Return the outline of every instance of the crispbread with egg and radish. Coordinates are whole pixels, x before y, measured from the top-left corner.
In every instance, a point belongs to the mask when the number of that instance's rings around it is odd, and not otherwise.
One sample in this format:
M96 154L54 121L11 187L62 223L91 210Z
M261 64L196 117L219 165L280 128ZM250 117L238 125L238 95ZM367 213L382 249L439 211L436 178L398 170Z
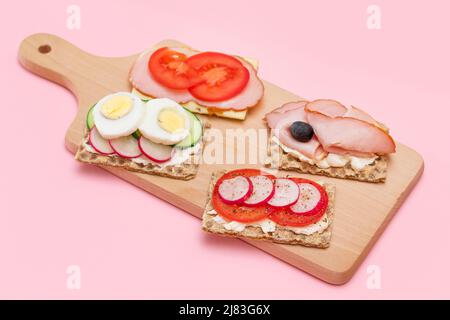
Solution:
M283 244L300 245L319 248L326 248L330 245L334 215L335 186L329 183L321 183L296 177L277 178L269 173L256 169L239 169L231 171L220 171L213 173L210 182L207 201L202 218L202 227L204 231L218 235L269 241ZM242 177L251 181L253 185L250 188ZM281 183L282 189L277 190L277 181ZM225 183L226 187L221 188Z
M347 107L334 100L320 99L311 102L307 101L290 102L266 114L265 119L270 130L268 146L268 156L266 162L267 167L312 174L321 175L337 178L350 179L369 182L384 182L387 174L389 155L396 151L396 144L390 135L387 127L360 109L353 106Z
M203 146L203 135L206 125L199 120L195 115L170 99L154 99L150 101L143 101L136 95L126 92L118 92L105 97L98 102L89 110L86 120L86 132L75 156L76 159L82 162L104 166L120 167L127 170L185 180L192 179L197 173Z
M129 79L135 93L144 99L148 99L165 97L170 98L179 103L194 113L219 116L225 118L244 120L249 109L257 105L264 95L264 85L257 75L258 63L253 59L240 57L217 52L201 52L186 46L171 47L157 46L141 54L135 62L129 74Z

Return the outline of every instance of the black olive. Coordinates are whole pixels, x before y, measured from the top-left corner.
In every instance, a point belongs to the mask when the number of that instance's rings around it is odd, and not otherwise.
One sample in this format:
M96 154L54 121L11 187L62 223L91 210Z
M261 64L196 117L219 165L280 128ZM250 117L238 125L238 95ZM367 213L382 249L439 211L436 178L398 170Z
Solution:
M295 139L301 142L307 142L311 140L314 134L314 131L311 125L307 123L300 121L296 121L291 124L290 129L291 134L294 138Z

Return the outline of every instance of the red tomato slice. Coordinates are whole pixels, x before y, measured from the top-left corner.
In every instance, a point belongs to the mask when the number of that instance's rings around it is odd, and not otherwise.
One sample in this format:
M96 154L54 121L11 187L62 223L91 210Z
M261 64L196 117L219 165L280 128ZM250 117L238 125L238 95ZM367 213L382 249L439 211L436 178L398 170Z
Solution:
M236 58L225 54L213 52L203 52L189 57L186 62L189 66L197 72L203 81L189 88L190 93L195 97L201 100L208 101L221 101L229 99L240 93L245 87L249 80L249 72L245 66Z
M237 176L241 176L248 177L258 175L265 175L273 179L277 178L275 176L268 174L257 169L237 169L239 170L230 171L219 178L214 188L212 196L212 205L219 215L228 220L248 223L261 220L269 216L269 215L274 209L269 206L264 205L256 207L247 207L236 204L227 204L223 202L218 192L218 187L223 180L233 178Z
M151 56L148 63L148 67L151 74L156 81L169 88L176 89L186 89L201 81L196 71L188 66L186 62L188 58L185 54L172 50L166 47L164 47L155 51Z
M282 226L301 227L310 225L319 221L322 217L325 211L320 214L308 216L305 216L293 213L287 209L283 208L284 209L275 210L270 213L269 219Z
M308 183L312 184L317 187L321 194L321 198L320 203L313 210L309 211L304 214L294 213L288 208L284 208L272 211L270 214L269 218L276 223L283 226L302 227L318 222L326 212L328 205L328 196L324 188L316 183L310 180L297 178L290 178L297 183Z

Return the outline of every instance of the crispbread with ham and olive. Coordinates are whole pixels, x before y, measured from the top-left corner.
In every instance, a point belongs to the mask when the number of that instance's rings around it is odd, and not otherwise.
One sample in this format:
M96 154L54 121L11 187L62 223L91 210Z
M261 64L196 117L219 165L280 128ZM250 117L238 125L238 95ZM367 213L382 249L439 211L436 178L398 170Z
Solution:
M386 126L376 120L360 109L353 106L347 107L334 100L321 99L310 102L306 101L290 102L265 115L265 119L270 129L268 149L267 167L333 177L371 182L384 182L386 178L389 155L395 152L396 146Z
M186 46L174 47L163 47L151 48L139 56L132 68L130 74L130 82L135 93L146 99L167 97L181 104L192 112L242 120L245 119L248 109L258 104L264 94L264 85L257 75L257 63L252 60L215 52L200 52Z
M203 230L218 235L270 241L283 244L300 245L319 248L327 248L330 244L334 214L335 187L328 183L319 183L306 179L291 177L279 178L258 169L240 169L232 171L221 171L212 174L207 201L204 211L202 225Z

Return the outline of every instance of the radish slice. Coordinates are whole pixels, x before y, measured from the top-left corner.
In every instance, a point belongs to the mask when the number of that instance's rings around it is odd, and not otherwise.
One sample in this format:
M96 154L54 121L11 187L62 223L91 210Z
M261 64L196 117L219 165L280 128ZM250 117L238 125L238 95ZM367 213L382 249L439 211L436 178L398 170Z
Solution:
M274 207L284 207L289 206L295 203L298 199L300 194L298 185L293 180L280 178L275 180L275 191L273 196L268 202L268 204Z
M120 156L124 158L135 158L140 156L141 154L137 141L133 136L129 135L129 136L122 137L110 140L109 139L109 143L113 150Z
M296 203L289 207L289 208L293 213L305 215L314 214L315 210L319 205L322 195L318 188L312 184L308 183L299 183L298 185L300 190L300 194L299 198Z
M256 176L250 176L249 178L253 187L253 191L249 198L243 202L247 206L257 206L265 203L271 199L275 191L273 180L263 175L258 175Z
M95 151L101 154L108 155L114 154L114 150L111 147L108 141L102 137L96 128L97 127L94 127L90 130L89 135L89 143L93 148Z
M172 157L173 151L173 147L166 145L158 144L151 141L142 136L140 136L138 144L140 149L143 154L154 162L161 163L169 161Z
M219 195L224 202L230 204L234 204L241 203L250 197L251 193L252 195L253 188L252 184L249 178L241 176L237 176L237 177L230 179L223 180L219 186L218 191Z

